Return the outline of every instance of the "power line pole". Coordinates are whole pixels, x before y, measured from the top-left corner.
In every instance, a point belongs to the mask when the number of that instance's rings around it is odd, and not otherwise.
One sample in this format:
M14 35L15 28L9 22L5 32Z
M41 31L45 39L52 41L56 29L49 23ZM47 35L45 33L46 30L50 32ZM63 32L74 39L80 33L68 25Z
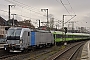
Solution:
M7 20L10 20L10 6L12 5L9 5L9 19Z
M48 8L47 11L47 27L49 27L48 15Z
M40 22L41 24L40 20L35 20L38 21L39 26L37 27L40 27Z
M65 40L64 46L65 45L67 45L67 43L65 39L64 36L65 29L64 28L64 23L65 25L64 20L64 16L77 16L75 15L63 15L62 27L62 40ZM72 19L71 17L70 21Z
M66 37L65 37L67 35L63 32L65 31L64 28L64 16L65 16L67 15L63 15L62 27L62 39L64 42L65 40L64 45L67 45L66 41ZM65 34L65 36L64 35Z
M40 26L40 19L39 21L39 28Z
M9 15L9 19L7 20L10 20L10 7L14 6L15 8L15 5L8 5L9 7L9 13L8 11Z
M14 16L17 14L10 14L13 15L13 21L12 25L14 28L15 23L14 25Z
M66 15L63 15L62 27L62 39L64 42L64 16Z
M63 15L62 27L63 32L64 30L64 16L66 15Z
M47 27L49 27L48 15L48 9L41 9L42 12L43 10L47 12Z

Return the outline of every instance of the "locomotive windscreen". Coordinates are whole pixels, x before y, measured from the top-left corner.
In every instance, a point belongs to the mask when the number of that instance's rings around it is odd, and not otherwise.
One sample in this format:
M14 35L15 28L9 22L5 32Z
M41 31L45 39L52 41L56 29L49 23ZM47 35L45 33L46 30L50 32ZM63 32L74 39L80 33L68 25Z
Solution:
M12 39L16 40L20 39L21 29L9 29L7 33L7 39L12 40Z

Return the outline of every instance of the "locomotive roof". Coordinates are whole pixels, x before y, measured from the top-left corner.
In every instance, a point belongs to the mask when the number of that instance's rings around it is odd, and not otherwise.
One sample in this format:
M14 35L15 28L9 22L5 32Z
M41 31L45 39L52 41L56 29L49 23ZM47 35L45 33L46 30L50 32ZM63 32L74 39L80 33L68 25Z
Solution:
M28 30L32 30L32 29L21 27L12 27L8 29L21 29Z
M41 32L50 33L50 31L44 30L32 30L36 32Z
M20 27L10 27L12 28L8 28L11 29L23 29Z

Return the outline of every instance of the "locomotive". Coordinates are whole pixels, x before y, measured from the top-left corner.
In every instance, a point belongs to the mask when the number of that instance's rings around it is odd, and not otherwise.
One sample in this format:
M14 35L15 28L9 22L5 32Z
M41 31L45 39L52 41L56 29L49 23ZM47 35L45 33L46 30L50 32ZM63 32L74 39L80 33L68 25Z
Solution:
M31 49L35 47L41 47L46 46L50 46L54 45L54 39L53 34L49 31L39 30L35 30L27 28L21 27L12 27L8 29L6 37L6 44L4 45L4 49L10 52L21 52L27 49Z

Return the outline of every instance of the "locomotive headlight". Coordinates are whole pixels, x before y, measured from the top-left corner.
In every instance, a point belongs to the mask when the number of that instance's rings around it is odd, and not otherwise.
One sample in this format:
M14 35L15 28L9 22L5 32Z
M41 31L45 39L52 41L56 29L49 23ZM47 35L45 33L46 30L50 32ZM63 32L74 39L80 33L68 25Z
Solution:
M23 43L23 40L20 40L20 44Z

